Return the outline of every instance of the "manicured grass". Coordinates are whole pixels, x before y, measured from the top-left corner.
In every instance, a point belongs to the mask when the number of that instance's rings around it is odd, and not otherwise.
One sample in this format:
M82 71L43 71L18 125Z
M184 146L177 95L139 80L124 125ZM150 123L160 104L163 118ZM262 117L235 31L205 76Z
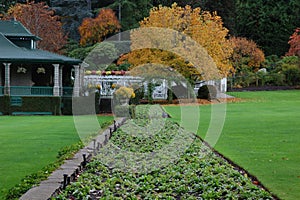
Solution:
M64 147L75 143L80 140L74 125L74 121L72 116L0 116L0 167L0 199L4 198L4 193L10 188L19 183L22 178L41 169L47 165L55 161L59 150ZM99 123L112 120L112 116L102 116L98 118Z
M300 127L299 118L300 120L300 91L295 90L291 91L250 92L231 93L230 94L247 100L243 102L227 104L226 119L222 133L215 147L220 152L224 155L229 158L255 176L269 189L281 199L300 199L300 193L299 191L300 185ZM210 119L210 114L211 106L200 106L200 126L198 132L204 138ZM169 106L165 106L165 108L176 121L180 121L180 107ZM192 126L194 122L192 120L185 126Z

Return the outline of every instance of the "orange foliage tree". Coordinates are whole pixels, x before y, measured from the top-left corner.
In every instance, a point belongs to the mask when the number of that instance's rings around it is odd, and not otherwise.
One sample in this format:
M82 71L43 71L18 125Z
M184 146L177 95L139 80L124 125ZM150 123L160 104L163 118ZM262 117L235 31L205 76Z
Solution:
M81 37L80 42L81 45L92 45L102 41L107 36L111 34L117 33L121 27L119 22L115 14L112 9L101 9L99 13L96 18L85 18L79 28L79 32Z
M293 56L295 55L300 57L300 28L297 28L294 33L290 36L290 39L288 43L290 46L290 48L286 55L289 56Z
M215 13L203 11L199 8L192 9L190 6L181 7L174 3L171 7L159 6L152 9L149 16L140 22L140 28L156 27L166 29L171 29L176 31L181 34L174 33L174 35L164 35L158 31L156 34L149 35L153 41L156 36L162 40L161 38L174 37L174 41L173 44L163 44L166 45L171 45L170 49L178 49L180 45L182 45L180 48L184 51L188 51L192 54L197 54L198 53L193 50L195 46L192 41L186 42L184 40L189 37L199 45L204 48L211 57L222 75L226 76L232 68L232 66L229 59L232 53L231 43L226 39L228 31L223 25L222 19ZM196 63L191 62L187 55L181 58L177 55L171 52L164 52L164 50L158 49L140 49L130 53L122 59L128 61L134 67L143 63L161 63L170 66L180 72L189 71L189 73L182 75L187 76L198 74L198 77L201 73L201 68L196 70L194 66ZM131 36L133 50L134 49L142 48L142 45L137 44L139 41L138 36L134 32ZM198 55L194 55L200 60L208 56L198 54Z
M235 69L235 70L239 70L242 67L251 67L256 69L260 67L261 63L265 61L265 56L262 50L257 46L255 42L246 38L238 37L233 37L229 39L232 43L233 47L233 53L231 59L233 65Z
M5 18L6 19L14 18L19 21L34 34L42 38L44 40L38 41L38 46L40 49L47 50L53 52L59 53L64 46L67 42L67 37L64 33L62 28L62 24L59 20L59 17L55 15L54 11L49 8L44 2L37 3L31 2L27 2L26 4L22 4L18 3L14 6L9 9Z

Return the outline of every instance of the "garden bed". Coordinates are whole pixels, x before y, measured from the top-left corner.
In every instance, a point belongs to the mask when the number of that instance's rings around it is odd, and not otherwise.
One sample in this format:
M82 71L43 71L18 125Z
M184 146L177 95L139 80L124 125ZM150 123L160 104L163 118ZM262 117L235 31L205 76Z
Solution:
M89 163L85 172L80 176L78 180L70 185L60 194L52 199L197 199L201 198L206 199L275 199L271 194L262 187L258 186L259 182L254 182L245 171L238 168L232 165L226 160L201 141L201 139L181 128L178 124L167 119L160 118L161 114L157 114L157 107L152 108L148 106L144 110L140 105L136 111L136 119L128 120L118 131L113 134L108 144L101 149L96 159ZM149 111L148 118L144 118L146 109ZM170 161L165 164L165 160Z

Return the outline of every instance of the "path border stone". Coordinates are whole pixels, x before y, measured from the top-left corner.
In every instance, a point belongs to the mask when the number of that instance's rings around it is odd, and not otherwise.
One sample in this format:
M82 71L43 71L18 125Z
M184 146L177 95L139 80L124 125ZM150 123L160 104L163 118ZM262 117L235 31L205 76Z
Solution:
M114 124L111 125L95 138L86 146L82 149L77 152L72 159L66 160L58 169L51 173L47 180L42 181L39 185L32 188L22 195L20 199L23 200L49 200L52 196L63 188L65 184L76 179L76 177L82 170L84 166L89 159L94 156L96 149L104 145L111 136L112 132L116 130L116 128L123 124L127 120L124 118L119 118L114 121Z

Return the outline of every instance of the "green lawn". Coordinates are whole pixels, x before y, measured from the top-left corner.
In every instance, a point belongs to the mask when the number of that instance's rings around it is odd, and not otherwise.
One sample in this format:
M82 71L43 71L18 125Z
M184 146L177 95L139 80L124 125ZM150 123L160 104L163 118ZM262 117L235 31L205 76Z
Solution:
M37 171L56 160L56 157L59 150L64 147L75 143L80 140L74 125L74 121L72 116L0 116L0 189L0 199L3 199L5 191L20 182L21 179L26 176ZM102 116L97 118L100 123L113 120L112 116Z
M275 194L282 199L300 199L300 97L300 91L295 90L293 91L252 92L230 93L233 95L248 100L244 102L234 103L227 103L226 119L222 133L215 147L221 153L256 176L261 182ZM198 133L204 138L210 119L210 114L211 106L200 106L200 124ZM179 121L181 116L180 111L180 107L170 106L165 106L166 111L170 113L174 120ZM186 128L193 126L194 122L190 120L190 124L186 124Z

